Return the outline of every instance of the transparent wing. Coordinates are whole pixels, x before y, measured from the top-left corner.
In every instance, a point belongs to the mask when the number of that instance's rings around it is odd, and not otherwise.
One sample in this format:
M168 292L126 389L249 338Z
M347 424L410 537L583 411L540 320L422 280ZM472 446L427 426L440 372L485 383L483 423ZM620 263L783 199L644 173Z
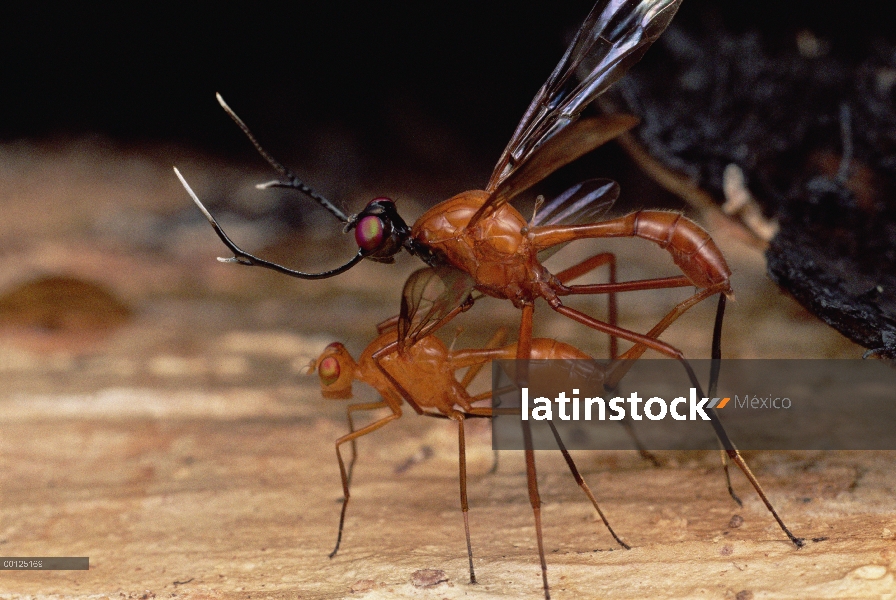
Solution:
M410 275L404 286L398 325L398 340L403 345L411 345L419 339L430 332L434 326L453 310L459 307L466 302L474 288L475 280L465 272L452 266L444 265L435 267L429 267L418 270Z
M520 193L540 181L559 168L623 133L635 125L639 120L631 115L617 114L583 119L572 123L549 139L527 160L511 172L491 194L488 199L471 220L472 225L487 213L499 207Z
M549 225L571 225L595 222L608 212L618 198L620 191L619 185L614 181L607 179L593 179L576 184L549 202L542 206L530 222L530 226ZM539 260L543 262L562 248L566 244L559 244L548 248L538 253Z
M589 14L554 71L536 95L499 160L487 190L495 189L510 173L534 153L536 149L575 120L584 108L624 74L626 70L638 61L669 24L682 0L600 0Z
M608 179L591 179L574 185L539 209L530 223L531 226L554 225L568 225L593 222L608 212L618 198L620 191L619 185L615 181Z
M582 110L624 74L626 70L638 61L669 24L682 0L599 0L589 14L554 71L532 101L498 162L486 189L493 195L473 219L471 224L536 181L535 175L544 176L612 138L607 136L632 126L633 121L598 121L583 128L592 135L577 144L567 141L561 144L549 143L577 121ZM532 175L512 177L527 163L538 157L542 149L549 150L549 159L542 159L542 164ZM596 135L595 130L607 129L606 135ZM501 191L504 186L512 188Z

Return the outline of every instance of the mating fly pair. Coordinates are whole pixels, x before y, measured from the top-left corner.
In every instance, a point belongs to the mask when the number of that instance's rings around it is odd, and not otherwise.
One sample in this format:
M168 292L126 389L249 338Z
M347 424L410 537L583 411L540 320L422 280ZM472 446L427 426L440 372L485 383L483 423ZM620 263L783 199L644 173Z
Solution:
M426 335L402 352L382 353L384 349L396 343L398 334L394 322L388 321L379 325L380 334L355 361L343 345L337 342L327 346L319 357L309 365L309 372L318 374L323 397L333 399L351 399L354 380L372 386L381 395L382 401L350 404L346 412L350 432L336 440L336 450L344 494L336 544L329 557L335 556L340 547L350 494L350 483L357 454L356 441L402 416L402 405L405 401L425 416L446 418L455 421L458 427L458 456L461 506L465 530L471 583L475 583L467 499L465 420L469 418L492 418L500 409L476 404L491 398L491 392L471 396L467 388L481 368L487 361L516 358L518 349L516 344L501 347L507 331L502 327L484 349L450 350L436 335ZM591 365L590 381L608 381L620 366L630 365L632 361L617 361L607 366L591 363L592 357L571 345L549 338L533 338L529 357L534 360L588 360ZM630 548L613 530L589 487L580 474L553 423L547 422L574 479L586 495L614 540L625 549ZM647 335L655 339L682 313L703 298L695 295L659 322ZM389 409L389 414L356 430L352 416L355 411ZM560 272L556 277L564 283L585 273L581 268ZM340 447L350 443L351 457L347 468ZM641 446L628 422L622 422L637 446ZM457 381L455 372L467 368L461 381ZM651 455L642 449L642 455L655 461Z
M248 128L219 97L219 101L267 161L280 173L281 179L258 186L294 188L315 201L339 219L344 232L353 231L359 249L353 258L335 269L319 273L303 273L249 254L234 244L181 177L183 183L233 257L222 261L267 268L301 279L323 279L341 274L366 259L390 264L402 249L422 259L427 266L413 274L403 289L396 339L375 351L376 358L404 352L473 304L473 292L509 300L522 311L515 356L521 359L531 358L534 302L541 297L555 311L591 329L612 336L612 358L636 359L648 348L680 361L702 397L702 388L681 352L656 338L619 327L615 322L615 293L695 286L697 293L671 310L672 320L697 301L719 293L720 299L713 344L713 358L720 357L719 340L725 297L731 294L730 271L721 253L706 231L678 213L643 210L618 218L600 221L619 193L618 185L605 179L585 182L543 206L529 222L507 203L561 167L635 126L637 119L627 115L581 116L584 109L632 66L667 27L682 0L598 0L552 74L533 99L500 158L485 189L464 192L434 206L409 227L390 198L375 198L359 214L349 215L318 194L262 148ZM567 285L542 265L544 258L565 244L584 238L635 237L650 241L668 252L682 275L624 282L615 282L615 256L603 252L572 268L585 271L605 263L612 270L609 284ZM801 545L784 525L725 432L715 412L707 410L716 433L728 456L740 467L792 542ZM608 293L611 307L609 323L562 304L563 296ZM541 532L540 509L533 451L525 451L530 500L535 516L545 595L548 590ZM604 383L613 388L626 371L619 366ZM617 358L615 338L636 344ZM380 365L383 375L400 391L401 385ZM418 412L424 412L406 392L402 397Z

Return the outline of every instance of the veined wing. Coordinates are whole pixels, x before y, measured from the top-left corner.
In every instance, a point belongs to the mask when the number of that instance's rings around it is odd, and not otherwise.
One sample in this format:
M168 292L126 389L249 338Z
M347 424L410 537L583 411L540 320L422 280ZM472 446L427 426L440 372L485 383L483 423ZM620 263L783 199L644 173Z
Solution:
M418 270L411 274L405 284L403 291L398 324L398 339L401 345L408 346L434 330L443 318L466 302L474 288L475 280L465 272L450 265L442 265Z
M574 185L539 209L531 221L529 226L552 225L574 225L595 222L608 212L618 198L620 191L619 185L615 181L608 179L591 179ZM540 261L544 261L565 246L561 244L542 250L538 255Z
M632 117L621 115L578 121L581 111L618 79L639 59L666 28L680 5L681 0L599 0L587 17L556 68L532 101L498 162L487 187L492 196L471 220L471 225L490 212L554 170L623 132L634 124Z
M533 155L536 149L574 121L585 107L607 89L638 61L669 24L682 0L599 0L589 14L554 71L536 95L499 160L486 191L495 190L507 176Z
M521 192L542 180L554 171L618 136L637 124L638 119L630 115L616 114L582 119L572 123L549 139L525 162L512 171L491 194L485 204L481 207L470 221L471 225L487 213L498 208Z
M615 181L608 179L591 179L576 184L549 202L542 205L531 221L529 226L558 225L568 225L586 223L595 221L608 212L618 198L620 191L619 185Z

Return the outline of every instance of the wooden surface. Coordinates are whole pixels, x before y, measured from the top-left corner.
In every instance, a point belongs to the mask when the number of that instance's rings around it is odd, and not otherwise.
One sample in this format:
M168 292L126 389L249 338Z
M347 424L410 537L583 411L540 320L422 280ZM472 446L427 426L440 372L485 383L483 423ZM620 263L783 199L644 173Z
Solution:
M144 241L152 222L173 223L189 201L169 172L171 156L114 155L101 148L48 151L20 146L0 148L0 207L4 212L0 295L39 276L60 275L98 284L129 306L131 318L99 327L65 302L25 314L9 303L0 319L0 556L90 556L90 571L0 572L0 596L103 598L540 598L542 591L522 456L502 452L497 474L488 474L492 459L487 423L472 423L468 435L470 519L478 585L469 585L458 496L456 430L452 423L407 415L361 442L342 550L331 560L341 495L333 441L345 431L344 402L321 399L315 379L302 374L304 367L329 341L342 340L355 355L375 336L374 324L396 312L402 279L418 265L408 256L396 267L366 263L333 282L301 282L214 261L225 250L199 219L165 227L161 245ZM555 452L538 452L549 578L555 598L896 598L896 481L890 452L753 452L746 456L785 521L799 537L824 539L794 550L738 472L733 480L746 505L739 509L726 494L716 453L659 453L664 466L652 467L632 452L576 453L575 458L616 531L634 548L628 551L616 547ZM730 357L859 357L862 351L808 315L765 280L763 257L714 230L732 265L737 302L730 306L724 353ZM610 246L620 252L621 279L672 274L669 257L646 243L623 241ZM713 306L706 304L672 327L665 338L693 357L707 357ZM498 324L515 322L512 307L484 301L463 317L459 347L481 345ZM681 295L645 291L621 298L622 322L643 332ZM599 354L603 343L540 306L535 311L540 330ZM215 172L236 180L235 170L181 155L178 161L203 196ZM432 588L419 587L425 568L444 571ZM34 314L62 315L48 325ZM373 399L373 392L358 388L359 399ZM604 306L584 303L596 315ZM556 265L574 260L558 254Z

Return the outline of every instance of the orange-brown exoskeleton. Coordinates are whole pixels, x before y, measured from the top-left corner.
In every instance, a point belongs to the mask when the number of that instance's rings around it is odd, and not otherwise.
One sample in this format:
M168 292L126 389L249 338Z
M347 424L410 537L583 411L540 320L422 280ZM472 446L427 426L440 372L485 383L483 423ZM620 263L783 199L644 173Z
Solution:
M429 266L411 277L404 288L396 344L404 351L470 305L472 291L509 300L522 311L516 355L524 359L531 357L534 301L544 299L553 310L596 331L612 335L612 355L618 338L679 360L702 396L702 388L681 352L665 342L615 325L613 317L604 322L562 303L567 295L599 294L693 286L701 298L720 294L712 357L720 357L719 340L725 297L732 294L729 267L707 231L680 214L643 210L622 217L599 221L618 195L618 185L606 180L587 181L546 205L529 221L507 203L558 169L633 127L638 119L627 115L581 117L583 110L642 56L669 24L682 0L598 0L550 77L535 96L501 156L484 190L466 191L433 207L409 227L390 198L374 198L360 213L349 216L304 183L260 146L250 131L219 96L220 103L282 178L259 187L291 187L310 197L341 221L345 232L353 231L359 252L338 268L319 273L303 273L249 254L236 245L182 180L222 241L235 255L223 261L264 267L298 278L317 279L335 276L366 259L390 264L402 249L422 259ZM669 252L682 274L662 278L588 285L564 285L541 263L545 255L572 241L612 237L642 238ZM794 545L802 545L778 517L712 409L707 411L715 431L728 456L740 467ZM529 479L534 481L534 457L526 450ZM614 267L614 258L605 252L594 259ZM537 515L537 490L529 496ZM436 297L428 293L436 286L442 290ZM605 383L612 388L619 379L609 378Z
M434 335L425 336L404 352L384 352L397 341L397 331L393 328L379 336L365 349L356 363L341 343L330 344L310 367L319 377L323 396L330 398L351 398L353 381L361 381L375 388L382 397L381 401L349 405L347 412L350 432L336 441L336 450L342 481L344 497L336 544L330 556L334 556L340 547L347 508L350 496L350 480L356 456L355 440L371 433L402 416L402 405L405 401L420 414L451 419L458 424L458 453L461 507L464 521L471 583L477 582L473 565L468 510L464 423L468 417L492 417L494 408L476 405L490 396L490 392L473 397L466 388L481 366L490 360L516 357L516 344L497 348L500 338L496 336L486 349L451 351ZM552 339L536 338L532 340L532 357L540 359L589 359L588 355L567 344ZM624 548L629 548L613 531L590 489L584 481L555 429L555 437L574 478L590 500L613 538ZM389 408L389 414L359 429L354 429L352 413L359 410L371 410ZM351 458L347 468L340 447L347 443L352 445ZM464 368L469 369L461 381L456 380L455 372ZM544 553L539 529L538 550Z
M585 182L543 207L529 223L507 202L563 166L631 128L638 120L626 114L580 118L582 111L642 56L670 22L682 0L600 0L593 8L555 70L536 95L499 160L485 189L465 192L434 206L409 227L390 198L374 198L360 213L349 216L315 192L261 148L245 124L219 99L222 105L284 179L261 185L294 188L310 196L344 223L344 231L353 230L359 252L344 265L322 273L302 273L254 256L234 244L194 194L194 199L234 257L224 261L268 268L299 278L312 279L332 277L349 269L365 258L389 264L403 248L429 265L431 277L446 279L445 292L438 298L422 298L420 282L405 285L398 339L404 347L412 345L432 322L443 323L468 306L471 291L509 300L523 312L518 337L520 358L529 357L534 301L543 297L552 309L591 328L617 338L640 344L681 361L682 352L663 342L595 318L563 304L562 296L691 286L730 296L730 271L719 249L705 231L681 214L644 210L616 219L593 222L611 207L620 189L608 179ZM653 242L669 252L683 275L645 280L592 285L564 286L542 264L543 256L572 241L608 237L637 237ZM433 305L414 324L409 313L423 301ZM605 263L613 259L605 253Z
M466 484L466 463L464 425L466 417L492 417L496 409L476 404L491 397L491 392L473 396L466 389L483 365L491 360L516 358L518 351L517 344L499 347L505 336L501 329L483 349L450 350L435 335L425 335L401 352L394 320L380 324L381 333L362 353L356 362L340 342L329 344L308 370L318 375L323 396L332 399L351 398L354 381L362 381L377 390L383 400L349 405L347 409L349 433L335 442L344 496L336 544L330 556L335 556L341 543L346 512L350 496L350 482L357 454L356 440L377 430L402 416L402 405L404 401L421 415L451 419L458 424L460 496L465 528L471 583L476 582L472 559ZM538 360L566 360L589 359L593 357L570 345L550 338L534 338L531 342L530 358ZM620 379L644 349L641 345L636 345L606 366L595 365L590 377L594 380ZM553 425L549 422L556 441L574 478L589 499L613 538L623 547L629 548L612 529ZM705 298L705 292L694 296L665 316L646 336L652 339L658 336L685 311ZM389 414L355 431L352 413L361 410L385 409L391 410ZM590 270L596 261L586 261L558 274L559 281L567 281ZM538 493L533 471L527 471L530 496ZM540 526L536 530L540 560L545 563L542 534ZM351 458L347 467L342 455L341 445L351 444ZM461 381L456 380L456 371L468 368ZM540 523L539 506L533 505L536 521ZM637 446L633 432L627 427Z
M323 396L331 398L345 398L351 395L353 381L361 381L375 388L382 397L381 401L350 405L347 410L350 432L336 441L336 455L338 459L344 497L336 542L331 557L339 550L350 495L349 486L356 455L354 443L359 437L366 435L401 417L404 401L422 415L452 419L458 426L458 464L460 472L460 500L466 534L471 583L475 583L467 497L466 446L464 432L464 420L473 417L492 417L492 407L475 405L480 401L490 397L490 393L472 397L466 389L479 367L495 358L514 358L516 345L499 348L451 351L436 336L425 336L405 352L382 353L398 338L394 328L377 337L364 351L356 363L342 344L331 343L311 366L319 377ZM591 358L571 346L552 340L536 338L533 342L533 355L542 358ZM629 548L613 531L590 490L558 437L558 441L574 478L588 496L613 538L623 547ZM351 415L356 410L370 410L388 408L391 413L355 431ZM347 469L340 447L349 441L352 445L351 459ZM470 369L461 381L456 380L455 372L464 368ZM491 346L498 344L494 338Z

